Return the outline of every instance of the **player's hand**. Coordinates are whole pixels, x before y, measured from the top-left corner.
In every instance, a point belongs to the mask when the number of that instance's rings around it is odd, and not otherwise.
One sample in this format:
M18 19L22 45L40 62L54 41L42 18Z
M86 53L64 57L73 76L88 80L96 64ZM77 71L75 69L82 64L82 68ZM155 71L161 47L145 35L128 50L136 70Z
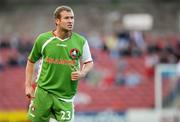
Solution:
M34 90L32 86L26 86L25 91L26 96L31 99L35 98L34 94Z
M79 71L75 71L71 73L71 80L76 81L80 79L85 77L85 74L83 72Z

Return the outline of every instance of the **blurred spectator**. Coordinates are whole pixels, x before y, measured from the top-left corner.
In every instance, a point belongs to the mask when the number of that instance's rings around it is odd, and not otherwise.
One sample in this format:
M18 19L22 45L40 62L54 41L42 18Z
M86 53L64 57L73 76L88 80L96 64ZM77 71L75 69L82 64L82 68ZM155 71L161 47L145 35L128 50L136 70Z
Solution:
M19 66L25 66L26 65L26 61L27 57L26 55L19 54L17 61Z
M126 74L126 76L125 85L129 86L133 86L137 85L141 82L142 78L140 74L134 70L131 71Z
M176 42L174 49L173 47L174 51L174 54L179 62L180 58L180 40L177 40L177 44Z
M118 70L123 70L121 71L126 70L128 64L126 60L122 58L123 59L119 59L118 62L118 68L117 66Z
M101 37L99 33L95 31L91 31L93 32L89 32L87 36L88 41L90 45L90 47L92 47L98 49L102 48L103 44L102 43Z
M130 49L131 51L131 56L133 57L140 56L145 52L143 51L139 48L137 47L135 43L132 42Z
M180 93L180 59L177 64L177 76L178 88L177 88L179 91ZM179 109L180 107L180 102L179 104Z
M24 38L22 38L19 43L18 47L18 51L20 54L27 55L30 51L32 48L32 41L28 39Z
M146 69L146 74L149 78L153 79L154 75L155 66L159 63L159 58L157 54L155 53L151 53L153 54L146 55L145 60L145 69L146 67L145 71Z
M20 40L18 36L16 35L15 35L11 37L10 42L10 47L13 49L18 49L18 47Z
M122 56L130 56L131 53L130 46L131 43L130 40L131 42L129 32L122 31L124 32L120 32L117 34L118 38L118 46L120 58Z
M160 49L157 44L156 42L152 42L148 44L147 50L148 54L155 54L156 53L157 54L160 50Z
M9 57L8 62L7 60L8 65L13 67L14 66L18 66L18 52L17 51L12 49L10 54Z
M122 70L118 70L118 71L115 78L115 83L118 85L125 85L126 80L126 76L124 72Z
M177 62L176 56L174 55L174 51L173 46L170 40L167 40L165 39L161 41L161 45L160 46L161 48L159 57L160 63L173 63L173 64Z
M4 67L4 66L1 55L0 56L0 71L3 71Z
M8 61L8 65L11 66L18 66L18 62L16 58L17 57L11 56Z
M107 46L110 56L110 57L114 58L118 58L119 57L118 48L118 44L117 46L118 40L118 38L113 34L108 34L110 35L106 35L105 38L105 45Z
M21 38L19 42L18 49L19 54L18 59L18 64L21 66L25 66L26 65L26 61L29 53L32 48L32 45L33 47L31 40L27 37L23 37L25 38Z
M159 54L159 62L162 63L167 63L165 64L169 63L173 63L173 64L177 62L177 60L174 54L173 56L173 53L170 53L167 48L165 48L161 50Z
M88 80L88 84L94 86L99 86L100 85L100 81L101 81L103 76L103 72L101 70L93 68L87 75L85 79L87 82Z
M133 86L137 85L141 82L142 78L142 76L136 71L134 70L136 69L130 70L132 71L125 72L125 70L119 69L117 72L115 79L115 83L118 85L120 85Z
M138 31L132 31L130 34L131 37L134 41L137 46L137 48L138 48L143 52L146 50L146 46L142 32Z
M142 32L138 31L132 31L131 33L130 31L131 41L132 39L131 46L131 52L132 50L131 55L134 56L140 56L144 51L145 53L146 47L146 46Z
M0 41L1 39L0 44L0 48L9 48L10 46L9 42L9 38L4 36L4 37L1 38Z
M177 75L180 80L180 59L177 64Z
M110 72L108 73L107 73L101 83L102 86L105 87L109 87L114 85L115 83L115 74Z
M120 60L119 58L118 65L115 78L115 83L118 85L124 85L126 81L126 78L125 71L127 67L127 63L125 59L124 61L122 58Z

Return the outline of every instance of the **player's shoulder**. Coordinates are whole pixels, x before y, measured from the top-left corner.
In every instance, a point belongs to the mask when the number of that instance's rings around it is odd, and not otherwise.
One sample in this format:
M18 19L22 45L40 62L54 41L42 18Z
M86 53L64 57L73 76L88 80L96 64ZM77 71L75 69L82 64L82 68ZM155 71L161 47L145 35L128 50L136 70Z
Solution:
M48 40L53 37L53 35L51 31L47 31L49 32L44 32L38 35L35 42L40 45L42 45Z
M40 36L37 37L45 39L49 39L49 38L53 37L52 31L47 31L49 32L44 32L38 35Z
M73 36L76 38L78 38L78 40L81 40L85 42L86 40L86 38L82 35L78 33L74 32L73 31Z

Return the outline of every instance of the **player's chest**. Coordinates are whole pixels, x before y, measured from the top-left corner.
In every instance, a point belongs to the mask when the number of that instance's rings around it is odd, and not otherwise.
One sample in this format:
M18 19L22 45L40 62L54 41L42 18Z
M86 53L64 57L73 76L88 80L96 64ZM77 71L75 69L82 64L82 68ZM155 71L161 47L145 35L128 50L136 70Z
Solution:
M81 56L82 52L81 47L79 45L72 41L64 41L54 40L49 43L47 45L44 50L44 54L47 58L48 55L48 57L61 58L74 58L72 57L76 58Z

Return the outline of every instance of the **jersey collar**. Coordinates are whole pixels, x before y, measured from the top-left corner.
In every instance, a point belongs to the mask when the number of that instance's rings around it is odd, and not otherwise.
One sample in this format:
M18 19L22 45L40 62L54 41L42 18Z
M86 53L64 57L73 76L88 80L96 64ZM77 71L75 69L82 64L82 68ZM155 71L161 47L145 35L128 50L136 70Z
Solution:
M52 32L53 36L57 38L57 39L61 41L65 41L71 38L71 36L64 39L62 39L55 35L54 30ZM72 35L72 34L71 33L71 35Z

